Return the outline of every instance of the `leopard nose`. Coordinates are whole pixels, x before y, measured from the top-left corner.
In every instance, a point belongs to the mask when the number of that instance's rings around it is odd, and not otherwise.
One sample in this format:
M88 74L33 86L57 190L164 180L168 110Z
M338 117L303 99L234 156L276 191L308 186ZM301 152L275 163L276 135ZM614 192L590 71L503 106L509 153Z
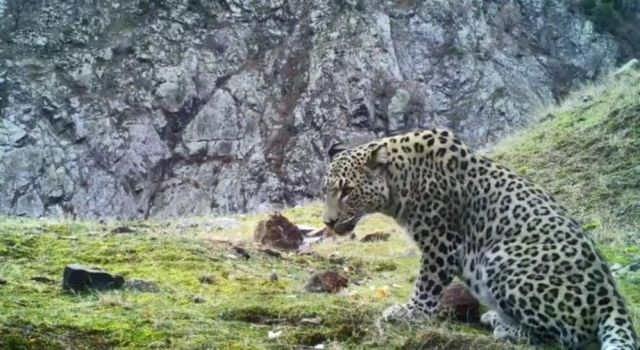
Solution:
M333 220L325 220L324 222L327 227L332 228L336 224L337 220L335 219Z

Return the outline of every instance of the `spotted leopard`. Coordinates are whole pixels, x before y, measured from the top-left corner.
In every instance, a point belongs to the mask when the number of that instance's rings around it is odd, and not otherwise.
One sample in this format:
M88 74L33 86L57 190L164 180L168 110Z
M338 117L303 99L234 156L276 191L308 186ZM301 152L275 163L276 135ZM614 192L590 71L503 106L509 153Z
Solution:
M473 152L449 130L433 129L384 138L350 149L334 145L328 150L331 161L324 183L325 202L323 218L326 225L339 234L351 232L364 214L379 212L392 217L406 230L421 251L421 266L412 299L407 304L393 306L384 311L383 318L387 320L413 320L430 318L437 311L442 293L455 276L461 279L473 294L491 310L482 316L482 322L492 327L495 337L517 341L556 341L572 348L579 348L593 341L600 341L602 349L636 350L639 346L629 313L606 264L576 221L542 189L492 161Z

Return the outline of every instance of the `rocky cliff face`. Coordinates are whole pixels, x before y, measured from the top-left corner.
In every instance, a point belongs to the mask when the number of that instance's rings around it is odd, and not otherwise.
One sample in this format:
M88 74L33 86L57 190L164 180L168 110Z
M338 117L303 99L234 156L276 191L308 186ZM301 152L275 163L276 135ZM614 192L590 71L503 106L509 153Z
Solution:
M615 39L595 32L591 23L563 2L540 0L465 1L263 0L141 0L98 2L86 0L7 1L2 11L0 57L0 213L15 215L133 218L177 216L264 209L296 203L316 196L326 160L324 149L336 139L358 142L396 131L438 126L454 129L471 145L482 145L525 123L528 111L561 97L568 88L613 66L619 56Z

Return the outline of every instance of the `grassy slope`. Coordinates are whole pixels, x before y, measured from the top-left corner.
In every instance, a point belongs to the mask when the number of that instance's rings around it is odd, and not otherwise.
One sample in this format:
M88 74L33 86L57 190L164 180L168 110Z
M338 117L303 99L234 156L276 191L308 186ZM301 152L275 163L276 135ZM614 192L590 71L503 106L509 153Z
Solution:
M203 349L288 348L305 345L312 346L327 340L334 342L326 347L363 348L504 349L507 345L490 339L487 332L452 322L438 322L424 326L384 325L379 330L374 320L386 306L408 299L419 258L405 254L410 247L393 223L379 216L370 217L356 229L358 236L381 229L395 232L389 242L371 243L344 240L315 245L316 254L308 256L286 255L284 259L271 257L252 248L250 238L259 216L243 216L240 229L222 230L210 225L211 217L189 221L112 223L68 222L0 218L0 276L9 282L0 288L0 349L40 348L152 348ZM610 261L624 264L640 256L638 244L640 223L640 73L622 80L586 89L561 108L551 111L552 117L498 146L491 156L547 188L583 220ZM64 265L73 262L100 267L126 276L157 281L162 290L157 294L123 291L76 295L61 293L59 284L45 284L29 280L35 276L46 276L60 281ZM305 293L303 287L312 273L324 269L342 270L352 282L346 291L333 295ZM636 315L640 315L640 275L619 278L621 288ZM320 226L321 208L317 205L288 210L284 214L296 223ZM239 239L252 255L249 260L230 258L234 252L230 245L219 241ZM110 230L119 225L129 225L136 233L114 234ZM217 283L206 285L199 283L199 276L212 275ZM304 324L301 319L319 316L321 325ZM268 331L283 331L278 339L268 340ZM198 304L192 301L195 296L205 297L206 302ZM278 281L270 282L269 274L278 273Z

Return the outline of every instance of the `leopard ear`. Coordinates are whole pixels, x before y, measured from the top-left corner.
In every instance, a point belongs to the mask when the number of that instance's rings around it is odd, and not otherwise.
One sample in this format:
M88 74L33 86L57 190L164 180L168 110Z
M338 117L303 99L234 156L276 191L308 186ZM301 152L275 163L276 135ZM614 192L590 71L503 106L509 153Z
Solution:
M328 150L328 154L330 159L332 160L336 155L346 150L346 148L342 143L338 142L332 144L331 145Z
M387 148L385 144L373 146L368 160L366 166L371 170L378 170L386 168L389 162L389 153Z

